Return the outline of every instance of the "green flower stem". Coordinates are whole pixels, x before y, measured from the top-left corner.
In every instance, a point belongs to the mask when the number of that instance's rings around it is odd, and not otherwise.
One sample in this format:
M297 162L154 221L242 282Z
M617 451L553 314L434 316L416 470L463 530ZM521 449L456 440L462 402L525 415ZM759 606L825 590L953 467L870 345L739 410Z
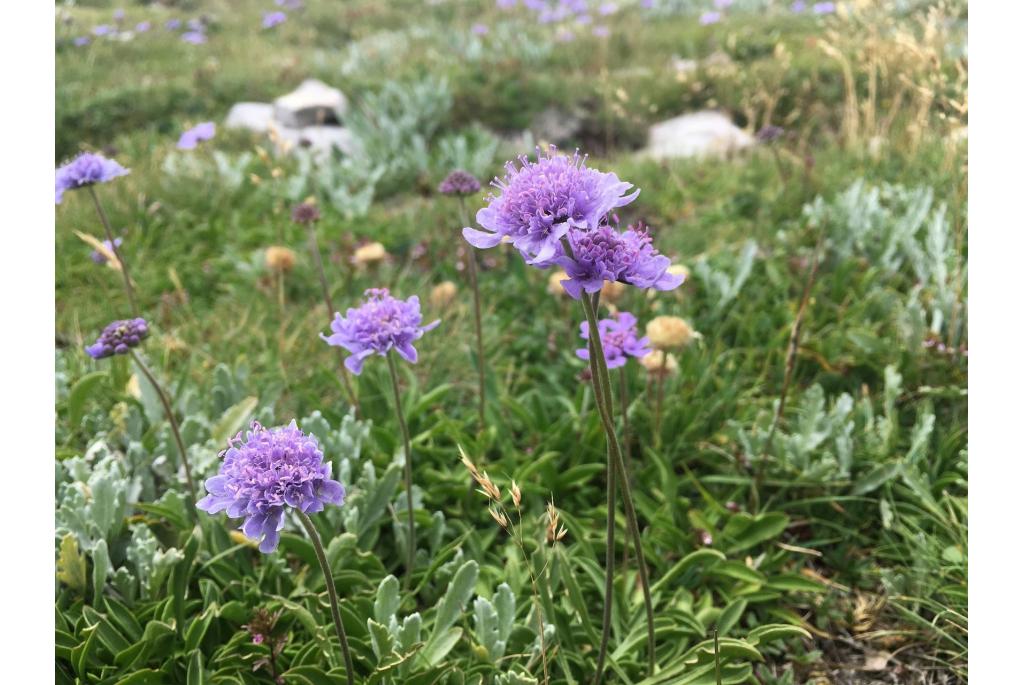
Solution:
M93 186L87 186L98 215L105 230L107 238L111 246L111 250L114 254L120 266L120 270L123 277L125 289L134 317L141 318L141 310L139 308L127 265L118 248L108 219Z
M352 685L356 683L354 672L353 662L341 617L336 589L332 572L328 563L320 537L310 518L300 510L296 509L295 511L310 539L325 579L331 606L331 610L336 632L338 636L345 664L348 685Z
M332 301L314 226L311 222L307 226L310 250L316 267L321 286L325 304L328 310L328 317L329 323L336 310ZM348 370L344 365L344 351L339 346L338 351L341 362L341 371L340 375L345 392L357 415L359 414L359 405L358 398L352 385Z
M479 411L479 430L483 432L485 425L485 403L486 399L485 386L485 364L481 309L481 301L478 284L475 249L469 249L467 257L467 270L473 294L474 303L475 328L477 348L478 375ZM464 197L459 197L461 213L461 218L464 226L469 226Z
M163 407L180 454L191 496L190 503L194 506L197 495L187 456L187 451L181 437L179 427L169 399L153 374L133 348L130 352L135 362L156 392Z
M628 529L633 540L637 557L638 573L643 593L646 613L648 638L648 672L653 675L655 663L655 642L653 608L646 565L638 523L621 449L615 432L610 378L600 337L597 319L598 293L592 299L585 295L581 298L589 329L588 336L592 345L591 364L597 396L609 450L612 469L608 475L609 479L615 478L621 482ZM606 575L614 572L614 563L606 567ZM607 514L613 526L614 507ZM596 678L600 679L600 670Z
M407 566L403 584L408 589L414 569L416 544L414 510L412 484L412 463L411 440L402 409L397 366L394 359L394 353L390 351L386 354L394 394L395 410L402 434L404 449L404 474L408 516Z

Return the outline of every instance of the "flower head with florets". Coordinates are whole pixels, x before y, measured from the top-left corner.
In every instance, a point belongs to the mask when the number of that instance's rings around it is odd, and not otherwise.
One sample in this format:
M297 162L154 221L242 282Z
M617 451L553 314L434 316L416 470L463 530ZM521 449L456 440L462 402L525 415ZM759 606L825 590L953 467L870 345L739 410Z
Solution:
M106 326L95 343L85 348L87 353L94 359L100 359L112 356L116 354L127 354L131 348L138 346L149 334L148 323L140 317L135 319L121 320L114 321Z
M638 338L637 319L632 314L623 311L611 318L598 321L598 330L606 363L609 369L623 366L627 361L628 356L641 358L653 351L648 347L649 342L647 337ZM589 324L585 321L580 324L580 337L589 341ZM585 360L590 360L589 348L582 348L575 351L578 357Z
M344 318L337 312L331 324L332 336L320 335L328 344L343 347L351 353L344 364L353 374L360 375L365 359L374 354L384 356L393 348L405 359L413 364L417 361L418 355L412 343L441 322L437 320L425 326L421 326L422 317L418 296L412 296L404 301L392 297L387 289L370 289L365 292L367 300L357 308L349 308Z
M121 176L127 175L129 171L118 163L95 153L83 153L55 171L55 198L56 204L60 204L65 191L88 186L98 183L104 183Z
M629 204L638 196L639 190L629 193L633 186L620 180L614 173L607 173L586 167L586 158L576 153L571 157L558 153L552 146L546 155L532 162L524 155L519 158L519 166L512 162L506 163L506 177L492 181L499 194L488 196L488 205L477 212L476 219L484 231L469 227L463 228L463 236L473 246L479 248L493 247L507 237L532 265L543 263L557 254L560 240L572 229L592 230L597 228L611 210Z
M456 169L450 173L440 184L438 188L439 192L444 195L467 196L477 193L481 188L480 183L476 177L464 170Z
M241 432L229 441L228 449L221 454L223 460L218 475L206 480L205 487L209 494L197 503L197 508L212 514L225 510L229 518L246 517L240 528L248 538L260 541L259 550L267 554L277 548L284 521L285 506L290 506L307 514L322 511L326 504L342 505L346 489L337 481L333 480L331 462L325 463L316 437L302 433L294 420L287 426L267 429L254 421L243 437Z

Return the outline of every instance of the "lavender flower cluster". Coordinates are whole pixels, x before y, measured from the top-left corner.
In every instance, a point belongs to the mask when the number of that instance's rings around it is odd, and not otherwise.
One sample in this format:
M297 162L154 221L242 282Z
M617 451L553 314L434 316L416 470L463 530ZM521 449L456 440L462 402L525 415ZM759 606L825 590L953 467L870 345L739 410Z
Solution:
M118 177L126 175L130 172L114 160L110 160L99 154L86 152L81 154L55 171L55 200L57 205L62 202L64 192L70 190L106 182Z
M642 358L651 353L650 343L647 337L638 337L637 320L631 313L622 311L610 318L598 321L598 331L608 369L621 367L626 364L628 357ZM589 341L589 324L585 321L580 323L580 337ZM576 350L577 357L584 360L590 360L589 347Z
M197 503L196 507L211 514L226 510L228 517L245 519L240 528L248 538L260 541L259 550L267 554L277 548L284 523L285 506L289 506L308 514L322 511L326 504L342 505L346 492L342 484L332 478L332 464L324 462L324 456L315 437L302 433L294 420L287 426L267 429L254 421L244 437L240 433L230 440L228 449L222 454L223 462L217 475L207 480L205 486L209 494Z
M100 359L112 356L116 354L127 354L131 348L137 347L149 334L148 322L141 318L114 321L106 326L94 344L86 347L86 351L93 359Z

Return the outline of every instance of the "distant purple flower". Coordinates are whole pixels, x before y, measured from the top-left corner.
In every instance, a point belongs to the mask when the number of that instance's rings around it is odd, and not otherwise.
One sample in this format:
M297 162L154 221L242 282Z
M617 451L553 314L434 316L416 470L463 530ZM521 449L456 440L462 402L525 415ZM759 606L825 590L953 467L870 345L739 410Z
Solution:
M80 36L73 39L73 44L78 47L88 46L91 42L91 39L87 36Z
M640 359L653 351L648 347L649 341L647 337L638 338L637 319L630 312L621 311L611 318L598 321L598 331L608 369L621 367L626 364L628 355ZM589 341L589 323L585 321L580 324L580 337ZM575 351L579 359L590 360L589 348L585 347Z
M204 33L197 31L189 31L181 35L182 40L193 45L201 45L207 43L207 38Z
M782 136L785 131L781 127L769 124L758 130L755 136L758 141L764 143L768 143L773 142Z
M573 251L573 257L562 254L553 261L563 267L569 278L561 282L567 293L578 300L583 292L592 293L599 292L605 282L619 282L642 288L653 288L657 290L670 290L680 286L684 279L683 275L673 275L667 271L672 262L653 247L651 238L644 226L630 227L621 233L606 224L595 230L574 230L569 233L569 242Z
M108 239L101 242L107 250L114 253L115 248L120 248L123 242L123 238L117 237L112 244ZM90 256L93 261L98 264L104 264L108 262L108 257L104 254L95 250L91 252Z
M55 204L60 204L65 191L100 183L104 183L121 176L127 175L129 171L114 160L110 160L97 153L83 153L55 171Z
M471 28L472 33L480 36L485 35L489 33L489 28L487 25L480 23L475 23Z
M817 2L812 7L812 11L816 14L820 15L831 14L836 11L836 4L833 2Z
M480 183L476 177L465 171L457 169L451 172L441 183L438 188L439 192L446 195L460 195L464 196L474 194L480 191L481 187Z
M180 29L182 25L181 19L172 18L165 22L165 26L166 30L171 31L176 31Z
M644 9L652 9L655 3L654 0L640 0L640 7Z
M488 196L488 205L477 212L476 221L485 231L469 227L463 228L463 236L472 246L483 249L493 247L507 237L531 264L535 265L550 259L560 252L560 241L573 228L592 230L597 228L611 210L629 204L638 196L639 190L629 193L633 185L622 181L613 173L605 173L587 167L585 158L576 153L571 157L559 153L553 146L533 163L524 154L518 158L519 167L513 162L507 162L505 177L491 182L500 194Z
M119 22L124 20L125 16L125 10L118 7L113 13L113 18Z
M515 7L517 3L517 0L496 0L496 4L498 8L503 9L509 9Z
M272 28L281 24L287 20L287 16L284 12L278 11L264 13L262 19L262 28L267 29Z
M114 27L106 24L95 26L92 30L93 35L99 37L109 35L115 31Z
M131 348L137 347L149 334L148 323L140 317L135 319L121 320L114 321L106 326L97 340L94 344L86 347L87 354L96 360L119 354L127 354Z
M331 324L332 336L320 335L328 344L342 347L352 353L345 361L345 365L353 374L360 375L365 359L374 354L384 356L393 348L404 358L413 364L418 360L418 354L412 343L441 322L437 320L425 326L420 325L422 320L419 299L415 294L404 301L392 297L387 289L370 289L365 292L367 300L357 308L349 308L344 318L337 312Z
M294 206L291 216L293 222L300 224L311 224L319 220L321 216L319 209L314 203L303 202Z
M791 12L799 14L806 10L806 2L803 0L795 0L790 6Z
M138 33L145 33L149 31L152 27L152 23L149 21L143 21L138 23L135 27L135 31Z
M532 11L539 11L547 9L547 0L523 0L524 7Z
M618 5L614 2L605 2L600 5L598 9L598 13L602 16L608 16L618 11Z
M198 143L212 139L215 135L216 129L214 122L203 122L182 133L177 144L177 149L188 150L195 149Z
M610 30L608 26L604 25L598 25L592 28L592 35L596 37L603 38L607 38L610 34Z
M699 23L704 26L711 25L720 22L722 17L721 13L717 11L710 11L702 14L699 19Z
M289 506L307 514L322 511L326 504L342 505L346 492L342 484L332 478L332 464L324 461L324 455L315 436L302 433L294 420L287 426L268 429L254 421L243 438L241 431L228 442L218 474L204 482L208 495L195 504L197 508L211 514L226 510L228 518L246 518L240 528L248 538L260 541L260 552L270 553L277 549L284 524L285 507Z

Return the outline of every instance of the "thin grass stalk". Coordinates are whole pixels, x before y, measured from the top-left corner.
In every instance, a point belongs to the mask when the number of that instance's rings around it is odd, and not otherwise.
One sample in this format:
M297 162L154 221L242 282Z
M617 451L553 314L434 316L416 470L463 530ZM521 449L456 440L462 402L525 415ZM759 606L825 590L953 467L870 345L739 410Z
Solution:
M474 300L474 316L477 352L478 372L479 431L483 431L486 425L485 414L486 393L485 388L485 363L480 294L478 283L475 249L470 249L467 254L467 269ZM469 226L468 216L464 199L461 195L459 198L461 217L463 225Z
M191 497L190 503L194 505L197 495L195 486L187 456L187 452L181 436L179 427L169 399L153 374L133 348L130 352L135 362L156 392L172 429L173 436L179 451Z
M622 415L623 435L623 445L627 474L631 471L632 464L631 451L631 435L628 414L629 403L628 382L626 364L619 368L620 394L620 398ZM622 563L624 568L628 565L629 557L629 545L624 545Z
M345 665L348 685L356 685L354 666L340 612L337 594L332 571L328 563L320 537L308 515L296 508L296 513L307 533L314 548L319 564L324 575L330 601L332 616L336 632L338 636Z
M404 587L408 589L414 569L416 544L414 511L412 485L412 463L411 440L402 409L397 366L394 359L394 353L390 351L386 354L394 394L395 410L402 434L404 450L404 475L408 518L407 547L407 567L403 581Z
M597 320L597 307L600 293L596 293L592 299L585 294L581 299L588 323L589 331L588 335L593 345L594 354L591 355L591 366L601 395L600 406L608 444L615 470L615 478L622 482L621 490L624 502L628 531L632 538L637 558L638 574L643 593L646 613L648 638L648 673L653 674L655 663L655 645L653 604L651 598L649 580L642 545L637 517L629 484L626 480L626 472L621 450L615 430L613 415L613 404L610 379L600 337ZM614 566L607 568L605 573L613 573ZM609 513L610 518L614 518L614 507Z
M317 271L322 290L324 301L328 311L328 322L338 310L334 307L324 269L315 229L313 223L307 223L307 230L310 249ZM354 408L358 417L360 410L358 398L355 392L347 369L344 364L345 357L343 349L339 347L338 351L340 363L340 375L344 389L350 403Z
M116 243L110 223L103 209L93 185L87 187L106 234L111 250L119 263L125 289L134 317L141 318L141 311L138 304L127 265Z
M596 667L595 685L599 685L602 678L610 635L614 585L614 576L612 570L614 566L615 526L616 489L615 478L615 470L610 445L606 450L606 552L605 561L606 567L604 593L604 602L602 618L602 631ZM602 413L603 406L595 362L597 351L593 343L592 337L588 335L588 343L592 384L599 413ZM628 544L623 547L628 550ZM602 425L604 420L602 415Z

